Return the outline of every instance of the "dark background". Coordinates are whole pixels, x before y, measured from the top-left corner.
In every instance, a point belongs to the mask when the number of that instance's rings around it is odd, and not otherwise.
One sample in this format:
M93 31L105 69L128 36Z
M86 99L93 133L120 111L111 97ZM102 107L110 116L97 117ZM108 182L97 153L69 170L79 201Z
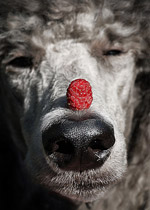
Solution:
M11 209L20 210L56 210L54 209L61 210L71 210L75 208L74 204L67 200L46 190L32 182L30 176L28 175L20 155L17 149L12 140L9 132L4 121L0 121L0 210L13 210ZM1 111L0 109L0 113L2 113Z

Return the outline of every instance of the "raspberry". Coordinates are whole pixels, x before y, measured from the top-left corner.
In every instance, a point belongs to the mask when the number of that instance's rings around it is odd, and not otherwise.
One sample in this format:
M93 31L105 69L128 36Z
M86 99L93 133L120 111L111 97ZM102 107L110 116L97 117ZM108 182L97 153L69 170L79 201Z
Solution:
M92 90L89 82L83 79L77 79L73 81L72 81L67 90L67 103L70 109L75 110L82 110L87 109L89 108L91 104L93 99L92 94Z

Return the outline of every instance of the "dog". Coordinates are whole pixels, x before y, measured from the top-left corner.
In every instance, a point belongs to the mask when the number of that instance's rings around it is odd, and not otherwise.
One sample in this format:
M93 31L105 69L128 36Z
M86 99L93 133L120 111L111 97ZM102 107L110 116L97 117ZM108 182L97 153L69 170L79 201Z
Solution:
M150 111L149 107L150 97L149 80L150 76L149 65L149 16L150 4L148 0L141 1L92 0L74 0L50 0L10 1L0 2L0 82L1 88L0 92L1 98L1 136L8 141L2 142L13 146L13 155L19 154L15 159L18 164L16 168L21 170L24 182L29 179L30 186L40 189L40 195L45 195L43 202L48 202L49 208L44 206L40 209L85 209L90 208L94 210L99 209L105 210L150 209L149 197L150 189L149 176L150 170L149 165L150 157L149 153L150 133ZM93 100L91 105L88 109L74 110L68 106L66 94L67 89L71 82L78 79L88 80L92 88ZM19 200L15 195L17 209L34 209L38 202L38 198L32 207L31 203L33 192L29 204L24 207L26 199L22 200L24 190L17 191L22 196ZM10 171L8 180L12 180L13 175ZM3 151L2 158L10 156ZM47 197L55 198L49 202ZM20 199L23 207L19 206ZM28 188L26 196L31 188ZM60 198L62 204L58 203ZM5 204L3 209L7 209Z

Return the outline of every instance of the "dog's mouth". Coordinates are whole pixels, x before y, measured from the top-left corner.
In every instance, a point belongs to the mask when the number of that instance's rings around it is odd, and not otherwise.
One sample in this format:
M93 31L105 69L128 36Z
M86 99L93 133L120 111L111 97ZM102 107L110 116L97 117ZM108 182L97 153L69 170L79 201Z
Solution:
M86 202L95 200L97 199L104 194L105 190L106 191L118 181L115 176L112 176L112 170L111 172L107 172L101 173L100 170L101 169L91 170L81 172L65 171L58 169L56 174L52 177L51 175L47 175L46 178L40 177L41 178L37 177L41 180L41 184L47 188L50 192L54 192L64 197L74 200L82 201Z

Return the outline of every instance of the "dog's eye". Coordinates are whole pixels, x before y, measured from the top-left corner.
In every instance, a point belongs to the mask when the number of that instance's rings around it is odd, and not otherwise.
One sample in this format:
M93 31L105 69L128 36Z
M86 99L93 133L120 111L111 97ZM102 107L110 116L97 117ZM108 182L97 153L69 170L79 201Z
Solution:
M22 57L17 57L10 61L7 65L14 66L12 67L19 68L30 68L33 64L32 58L31 57L27 57L21 56Z
M122 51L121 50L117 50L113 49L115 50L109 50L104 52L104 55L107 56L118 56L122 54Z

